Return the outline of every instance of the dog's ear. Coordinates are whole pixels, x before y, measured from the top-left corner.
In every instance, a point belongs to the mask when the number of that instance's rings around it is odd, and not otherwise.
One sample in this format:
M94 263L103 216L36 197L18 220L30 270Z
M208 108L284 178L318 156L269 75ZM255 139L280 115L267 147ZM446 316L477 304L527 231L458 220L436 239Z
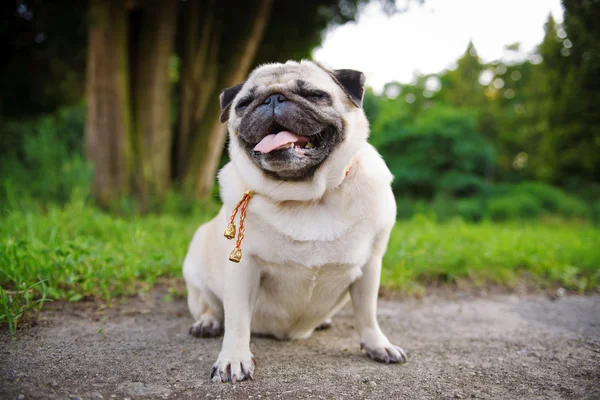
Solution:
M353 103L358 107L362 107L366 77L362 72L356 70L346 69L333 70L333 75L335 79L345 92Z
M224 89L221 93L219 97L220 101L221 114L220 115L220 122L222 123L226 122L229 118L230 108L232 102L235 97L241 90L245 82L236 85L232 87Z
M331 77L344 91L348 98L356 107L361 108L364 94L364 87L366 79L365 75L360 71L348 69L341 69L333 70L326 65L318 61L313 61L314 64L328 73Z

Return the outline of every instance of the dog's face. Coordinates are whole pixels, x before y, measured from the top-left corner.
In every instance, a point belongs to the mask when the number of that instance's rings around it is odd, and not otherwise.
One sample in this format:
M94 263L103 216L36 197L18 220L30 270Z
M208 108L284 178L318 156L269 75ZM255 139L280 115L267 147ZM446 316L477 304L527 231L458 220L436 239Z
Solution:
M345 114L360 108L362 104L365 77L361 72L350 70L330 70L312 62L304 61L300 63L272 64L260 67L253 71L246 82L225 90L221 94L222 123L228 120L232 150L245 152L254 163L266 174L280 180L297 181L310 179L317 169L346 138Z

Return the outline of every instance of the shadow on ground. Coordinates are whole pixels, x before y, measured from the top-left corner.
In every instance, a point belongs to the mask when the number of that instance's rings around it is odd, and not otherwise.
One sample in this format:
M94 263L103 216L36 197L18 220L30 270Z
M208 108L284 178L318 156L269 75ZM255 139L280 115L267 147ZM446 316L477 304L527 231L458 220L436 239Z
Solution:
M143 299L130 299L110 310L100 311L80 306L56 305L54 310L42 313L38 326L21 332L13 343L6 328L0 329L0 398L5 399L103 399L117 398L224 399L438 399L477 398L495 399L600 398L600 296L568 297L553 301L541 296L500 295L484 298L445 299L429 297L422 301L380 301L379 320L388 337L409 352L409 362L404 365L382 365L366 359L360 352L350 309L344 309L334 320L333 329L316 332L308 341L280 342L266 338L253 338L251 347L257 361L256 380L234 384L216 384L209 381L209 370L220 350L220 339L196 339L187 334L191 322L184 299L165 304L160 301L160 293L154 292Z

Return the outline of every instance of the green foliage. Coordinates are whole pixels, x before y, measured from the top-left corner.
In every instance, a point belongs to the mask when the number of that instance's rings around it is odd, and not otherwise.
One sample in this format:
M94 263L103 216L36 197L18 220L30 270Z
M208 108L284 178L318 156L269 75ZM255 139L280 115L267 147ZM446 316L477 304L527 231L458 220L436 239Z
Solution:
M550 15L545 26L545 37L535 53L522 62L495 61L486 65L481 62L471 42L453 70L444 71L439 74L417 77L411 85L402 85L393 82L386 85L385 95L391 87L400 88L397 100L402 106L392 110L396 120L387 114L391 109L382 103L380 118L373 125L387 128L386 135L390 130L385 124L399 126L440 105L454 107L459 110L467 108L477 111L476 131L493 145L497 157L488 173L497 181L537 180L577 191L585 190L590 183L597 182L600 176L600 143L597 139L600 128L600 114L596 111L600 93L600 51L597 38L598 26L594 18L600 15L600 3L564 0L565 16L563 25L557 24ZM521 57L518 43L506 47L506 52L513 52L513 60ZM428 82L437 80L439 84L433 92ZM479 78L488 77L489 83Z
M600 117L597 108L600 97L600 44L598 40L600 29L597 22L600 17L600 1L563 0L563 6L565 10L563 28L567 37L553 36L553 32L548 32L544 41L554 40L559 43L547 57L556 59L558 65L553 68L561 73L560 80L554 83L556 93L550 106L550 130L545 137L547 141L546 148L555 167L552 171L552 180L557 183L575 185L588 181L598 181L600 174L600 142L598 138L600 131Z
M540 182L525 181L518 184L503 184L494 186L488 204L489 217L496 220L504 220L518 218L534 218L543 215L560 215L571 218L593 218L593 212L590 206L581 200L556 188Z
M555 213L569 217L585 217L588 213L588 208L586 204L580 200L564 192L559 189L540 182L521 182L517 188L518 192L531 195L539 202L544 211L551 213Z
M596 288L600 279L600 253L596 250L600 239L600 230L578 225L544 225L537 223L518 224L514 223L501 224L488 222L475 225L456 220L440 224L420 215L409 221L397 224L392 234L383 265L382 286L410 293L423 290L423 286L442 283L478 285L498 284L510 287L522 282L525 275L530 284L545 288L561 285L566 288L583 292Z
M583 188L590 182L597 182L600 175L600 143L595 139L600 131L600 119L596 110L600 88L600 63L597 55L599 50L597 40L591 38L597 27L589 22L589 15L600 15L600 4L591 2L574 13L566 12L563 25L558 25L550 15L544 27L545 36L537 51L540 63L533 64L528 61L511 65L496 62L494 80L501 79L504 85L501 90L489 85L490 103L488 112L496 122L494 142L502 157L500 165L504 176L534 179L571 188ZM514 164L515 157L519 154L527 156L526 163L519 165ZM565 6L577 4L584 5L579 2L564 1ZM585 13L588 23L583 22L581 13Z
M592 203L591 208L592 218L596 223L600 223L600 200L599 200Z
M516 193L509 196L502 196L491 198L488 203L488 212L490 217L495 220L506 220L522 218L532 218L537 217L541 214L542 208L541 202L532 195L525 193Z
M593 204L588 204L578 198L568 194L557 188L538 182L525 181L517 184L497 184L487 186L486 191L481 194L465 198L455 198L445 195L439 195L430 201L418 200L404 197L397 199L398 219L408 219L419 214L432 216L441 221L446 221L458 216L466 221L494 220L499 221L533 219L549 216L560 216L572 219L588 219L592 221L599 221Z
M457 62L457 68L446 72L440 77L441 85L444 90L437 93L435 99L452 106L457 107L481 107L486 101L482 88L478 81L478 78L484 67L472 42L469 42L468 46L464 54Z
M591 16L600 15L600 4L565 0L565 23L559 26L550 16L545 26L545 37L535 53L523 61L482 63L472 42L453 69L435 75L417 76L411 85L389 82L377 99L369 98L368 112L372 128L371 142L379 149L395 176L394 191L401 198L398 216L405 218L420 212L432 213L443 219L459 216L468 220L492 219L497 220L532 218L554 214L572 218L589 218L597 221L595 205L600 194L596 189L600 175L600 120L596 111L600 89L600 70L598 42L591 39L598 29ZM519 60L519 43L507 46L506 51L514 53L512 59Z
M0 152L0 203L9 208L13 208L27 202L64 203L74 196L84 198L88 195L91 178L91 171L84 160L83 153L83 135L84 115L82 105L61 110L54 115L50 115L27 121L6 121L0 122L2 133Z
M486 185L485 179L487 171L494 162L494 153L491 146L476 129L476 115L470 111L438 106L422 111L415 119L407 119L402 112L395 111L398 115L395 119L383 114L389 107L382 109L382 122L374 127L373 141L382 154L395 177L393 187L396 195L407 195L431 199L440 194L451 195L459 197L484 192ZM401 101L393 100L393 104L402 109Z
M1 122L3 134L0 138L0 211L8 211L16 209L37 209L53 205L62 205L72 200L85 200L89 198L92 175L91 169L84 160L83 151L84 107L80 105L64 108L51 115L46 115L24 121L16 120ZM218 187L209 201L199 201L170 189L162 199L150 198L144 209L146 213L165 213L188 215L198 212L198 209L210 208L214 211L219 200ZM110 207L110 211L121 216L132 216L140 214L140 205L132 198L119 198Z

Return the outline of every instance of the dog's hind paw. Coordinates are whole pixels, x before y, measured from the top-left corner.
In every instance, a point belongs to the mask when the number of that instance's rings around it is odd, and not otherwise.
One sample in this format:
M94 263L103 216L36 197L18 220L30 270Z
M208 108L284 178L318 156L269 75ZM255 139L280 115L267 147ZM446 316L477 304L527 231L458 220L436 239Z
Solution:
M217 319L213 316L209 314L202 314L198 320L190 327L189 334L198 337L212 337L219 336L222 332L222 323Z
M331 328L333 324L332 319L328 318L329 319L325 319L316 329L317 330L324 330L329 329Z

